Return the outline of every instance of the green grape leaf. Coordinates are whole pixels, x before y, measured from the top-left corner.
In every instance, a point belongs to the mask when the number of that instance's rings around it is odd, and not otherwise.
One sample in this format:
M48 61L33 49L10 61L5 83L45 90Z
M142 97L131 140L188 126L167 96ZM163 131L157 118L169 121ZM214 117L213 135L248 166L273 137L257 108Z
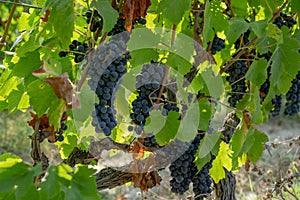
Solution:
M7 108L10 113L13 112L18 111L16 110L26 111L26 109L30 106L29 101L29 97L27 93L25 92L24 87L19 87L18 90L13 90L10 94L7 99L8 106Z
M40 187L45 196L49 197L49 199L66 199L68 191L73 189L71 187L72 173L72 169L69 165L63 164L61 164L57 166L50 166L47 171L48 173L47 178L46 176L46 181L42 182Z
M5 71L0 78L0 100L6 100L6 99L13 90L16 89L17 85L19 84L20 80L19 78L14 76L10 76L10 74L6 77Z
M73 150L75 146L76 147L77 147L78 137L77 135L73 134L68 134L67 137L66 136L64 142L61 146L60 152L63 159L67 158Z
M298 0L290 0L290 4L289 2L291 8L291 12L293 12L297 13L298 12L299 13L300 8L300 4Z
M4 101L0 101L0 111L6 109L7 109L8 105L8 103Z
M160 110L153 110L150 112L150 116L146 119L145 127L144 128L145 132L152 133L155 135L155 134L159 133L162 128L163 128L165 123L166 123L166 117L163 116Z
M115 102L114 102L118 111L117 114L119 116L129 116L130 114L130 112L128 108L130 107L129 102L128 104L126 93L126 89L124 87L120 87L116 93L116 97Z
M203 39L204 47L205 47L208 42L212 40L215 34L214 30L217 32L227 32L229 24L228 21L222 13L223 8L222 7L222 2L218 1L206 1L205 9L204 14L204 20L203 35L204 41Z
M159 4L157 10L158 13L162 12L162 15L166 17L172 24L177 24L180 22L184 15L188 10L190 6L190 0L177 0L175 4L173 0L161 0Z
M258 59L260 60L254 60L251 65L245 76L247 80L250 80L252 84L254 84L259 87L260 86L266 81L267 77L267 72L268 62L263 58Z
M72 178L71 184L71 188L70 193L76 194L80 194L80 196L77 196L76 197L78 200L78 197L81 199L99 199L99 197L97 195L98 192L96 186L96 180L95 176L92 176L95 172L97 170L93 169L87 167L89 166L78 166ZM73 199L71 198L67 197L69 198L67 199Z
M145 28L142 28L138 29L133 29L132 32L130 39L127 44L128 50L131 51L144 49L148 49L148 48L152 49L157 46L160 41L160 36L157 34L153 33L150 29Z
M81 103L81 108L73 108L72 113L73 111L73 118L77 120L78 121L83 122L87 120L91 115L91 114L94 109L95 98L95 94L94 91L91 90L88 84L84 84L80 92L78 95L79 102ZM116 100L117 102L119 98L116 98ZM123 103L125 104L124 101Z
M224 143L226 142L221 142L220 145L219 152L215 159L214 159L212 163L212 167L209 171L210 174L215 183L217 183L224 178L225 178L225 173L224 168L226 168L229 172L232 168L232 157L231 159L232 151L229 149L228 144Z
M173 111L169 111L165 122L163 127L155 136L156 139L158 144L161 145L165 145L169 143L172 139L174 139L178 130L180 122L178 119L179 117L179 113Z
M198 108L200 113L199 117L200 117L198 128L200 130L206 131L208 129L210 120L211 120L212 114L213 105L205 98L203 98L199 100L198 103L199 108Z
M300 72L300 54L298 53L299 45L298 41L295 39L291 38L288 36L284 36L283 39L283 43L279 43L276 48L271 58L272 64L271 70L270 83L271 87L270 90L273 90L275 88L279 90L281 94L283 94L287 93L291 85L292 78L293 79L296 75L299 70Z
M39 69L42 63L40 59L40 55L38 51L34 51L32 52L28 52L23 55L25 56L20 57L18 61L15 64L13 68L13 75L17 76L21 78L23 77L27 77L31 75L33 70Z
M205 9L204 14L204 23L203 32L204 44L205 44L212 40L215 34L212 28L212 24L213 14L211 8L210 9L211 3L208 1L206 1Z
M209 155L212 150L218 142L219 138L220 140L221 133L219 132L214 132L210 134L205 134L204 138L201 141L201 143L199 147L199 151L198 155L199 159L205 158L208 154Z
M168 61L167 59L166 65L173 68L174 69L178 72L179 72L179 75L183 76L185 74L189 71L192 66L191 62L190 62L187 60L178 55L179 54L170 53L169 57L168 55Z
M36 80L29 84L28 87L28 93L30 97L30 104L33 108L35 112L36 112L38 116L42 116L48 109L51 101L52 102L58 99L53 91L53 89L46 83L39 79L36 79ZM42 101L41 99L42 97Z
M63 112L66 110L66 105L64 100L63 99L59 99L55 98L50 104L48 112L49 118L49 124L55 125L54 126L54 128L57 129L60 127L60 123Z
M198 130L200 118L199 108L198 103L192 103L188 108L185 115L181 121L180 124L178 132L176 137L181 140L184 141L189 142L193 140L198 132Z
M238 18L232 18L229 22L229 29L226 35L228 40L230 44L234 43L242 33L246 32L249 27L249 25L244 19Z
M246 17L248 14L247 10L248 8L247 3L243 2L239 0L231 0L231 5L234 12L235 16L242 17Z
M32 15L34 14L32 13L30 14L26 12L22 12L20 18L18 20L18 25L17 23L18 29L21 32L25 30L29 30L31 28L28 22L28 20L31 14Z
M197 167L198 171L200 171L204 165L208 163L209 161L210 163L211 157L210 153L209 155L208 153L205 157L199 158L200 157L196 158L195 163ZM199 148L198 151L197 156L199 153Z
M39 164L34 167L32 167L23 163L21 159L15 156L12 156L8 154L5 154L0 156L0 182L1 186L0 188L0 192L5 192L12 191L14 187L18 186L15 190L15 194L17 198L18 199L22 199L21 198L30 196L31 193L33 197L38 197L36 187L33 182L35 176L40 175L38 174L42 173L42 169L41 164Z
M68 187L70 181L60 176L58 171L60 168L62 173L63 172L67 169L65 167L64 169L61 165L59 166L50 166L47 171L48 173L47 178L46 176L46 181L41 183L41 188L42 192L46 194L45 196L46 196L50 199L64 199L63 188L64 187ZM57 184L52 184L55 183Z
M108 0L93 0L91 5L95 7L99 12L99 13L103 18L104 23L103 24L103 32L109 32L114 26L117 21L117 19L119 16L118 12L111 6L111 2Z
M222 94L224 90L224 86L222 77L219 74L215 75L211 68L207 68L205 71L201 72L201 75L206 86L207 86L208 94L210 96L216 99L218 99Z
M252 136L250 136L254 138L254 142L250 149L249 150L248 154L249 158L250 161L255 164L261 157L263 153L264 149L263 141L264 142L268 142L268 136L264 133L257 130L255 130Z
M60 43L62 47L67 47L69 44L73 35L74 27L74 22L75 18L74 11L74 0L66 0L62 1L52 0L48 0L46 4L45 9L51 8L51 12L48 20L46 28L49 26L53 27L59 42ZM53 28L49 28L51 30Z
M256 131L253 127L249 127L251 128L246 132L245 132L241 130L236 131L231 140L231 148L233 152L233 158L236 159L243 156L243 154L248 153L249 157L249 160L255 164L258 161L262 154L264 149L263 142L267 142L269 140L268 139L267 135L257 130Z
M255 21L250 23L250 28L259 38L264 36L266 35L266 31L268 30L266 30L268 26L267 20L258 20L260 21Z
M159 54L153 49L149 48L146 48L142 49L138 49L131 51L130 50L130 54L132 58L130 62L133 67L139 66L145 64L145 63L149 63L150 60L158 60L159 56Z

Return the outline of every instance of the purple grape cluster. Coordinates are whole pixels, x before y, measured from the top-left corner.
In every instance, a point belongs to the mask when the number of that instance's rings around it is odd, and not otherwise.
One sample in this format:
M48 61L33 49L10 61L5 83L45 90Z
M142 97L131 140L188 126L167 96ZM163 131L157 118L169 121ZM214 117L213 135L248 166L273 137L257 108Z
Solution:
M300 70L293 81L292 79L292 84L289 90L286 95L286 102L285 107L284 114L290 116L294 116L299 112L300 94Z

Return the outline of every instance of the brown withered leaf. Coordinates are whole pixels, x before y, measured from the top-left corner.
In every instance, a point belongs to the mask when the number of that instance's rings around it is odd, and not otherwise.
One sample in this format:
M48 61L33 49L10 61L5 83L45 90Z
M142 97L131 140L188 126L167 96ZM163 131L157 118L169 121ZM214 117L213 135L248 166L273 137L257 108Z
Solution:
M48 22L48 19L50 15L50 11L51 10L47 9L45 15L45 17L40 17L40 19L44 22Z
M143 191L147 192L149 188L151 188L161 183L162 179L158 173L155 169L155 161L154 156L152 153L147 159L146 163L143 166L141 160L135 160L135 161L131 167L133 168L131 169L135 171L138 173L133 173L132 183L133 182L134 183L134 187L139 188ZM143 170L142 174L141 171L141 170Z
M32 71L33 75L37 74L41 74L46 73L46 71L44 65L44 61L42 61L42 64L40 68L36 70Z
M245 124L248 130L250 127L250 122L252 118L252 116L249 110L245 109L244 111L243 109L243 121Z
M125 23L125 27L129 32L132 28L132 22L134 19L138 19L141 17L145 17L147 13L147 10L151 4L151 1L149 0L125 0L122 5L121 8L121 13L125 18L126 22Z
M140 160L144 155L145 148L140 142L134 141L131 145L131 147L129 151L129 153L132 153L132 157L136 160Z
M64 73L60 75L55 77L45 78L44 81L48 83L53 89L53 90L58 98L61 98L65 100L67 108L70 109L74 108L72 107L74 106L78 108L81 108L79 100L73 88L73 86L69 78L67 73Z
M35 125L38 120L39 122L39 126L38 130L44 132L48 132L53 134L49 134L47 138L52 142L55 142L54 130L54 126L49 124L49 119L48 115L44 114L40 117L39 117L35 114L32 112L30 112L30 114L32 118L30 121L27 121L28 125L32 127L35 131Z

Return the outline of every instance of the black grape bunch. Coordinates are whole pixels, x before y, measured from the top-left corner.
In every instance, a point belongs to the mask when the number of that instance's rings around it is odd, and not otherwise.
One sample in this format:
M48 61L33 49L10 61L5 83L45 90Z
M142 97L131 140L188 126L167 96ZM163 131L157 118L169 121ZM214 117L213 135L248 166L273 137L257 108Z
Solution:
M189 146L187 150L170 165L169 170L170 170L172 179L170 181L171 191L174 193L181 194L181 195L189 189L189 184L191 183L194 176L197 172L197 168L194 163L195 158L195 154L200 143L200 136L197 136L192 142Z
M273 21L273 25L274 24L279 28L281 29L284 25L285 26L289 28L291 28L297 23L296 21L293 17L289 16L285 13L281 12L279 16Z
M184 194L189 188L190 183L193 183L193 189L194 195L196 200L202 200L204 196L209 195L212 191L211 186L212 182L211 178L209 174L209 170L212 166L212 160L205 164L199 172L198 171L197 167L194 162L195 158L195 155L200 144L201 139L205 136L201 134L197 135L188 148L182 155L173 162L171 164L169 168L171 172L172 179L170 180L171 192L178 194Z
M69 51L60 51L59 54L60 57L65 57L69 54L73 54L75 57L74 56L74 61L75 63L79 63L83 61L88 51L88 47L87 43L76 41L78 40L73 40L71 44L69 46Z
M103 19L102 17L97 10L87 10L85 14L86 19L86 23L89 24L89 30L92 32L96 32L98 30L102 30L103 28Z
M271 117L275 117L279 115L280 115L282 104L282 95L277 95L271 100L272 106L273 104L273 108L269 113ZM270 82L271 68L272 67L268 66L267 71L267 78L265 82L261 85L260 90L261 102L263 102L269 91L270 87ZM271 51L266 53L258 56L260 57L258 58L264 58L268 61L269 61L272 55Z
M120 81L122 77L127 71L126 67L127 61L123 54L126 52L126 43L121 36L114 36L106 43L100 45L91 58L90 67L88 72L91 77L88 81L90 87L96 94L100 102L95 103L95 109L92 114L93 119L92 124L95 128L96 132L103 132L106 136L110 136L112 129L117 125L116 116L115 118L116 111L113 106L114 100L114 94L119 86ZM128 32L124 32L123 34L128 34ZM126 35L125 38L130 36Z
M66 129L67 130L68 127L67 126L64 122L65 121L61 121L60 128L55 132L54 137L54 142L58 142L56 141L62 142L64 139L63 133ZM48 142L51 143L52 143L52 141L48 139Z
M292 81L292 84L289 90L286 95L286 102L285 107L284 114L290 116L294 116L299 112L300 94L300 71L299 71L296 76Z
M220 38L216 36L215 36L212 42L210 50L211 54L214 55L216 54L216 52L220 51L225 48L225 40Z
M120 17L117 20L116 24L114 26L111 31L108 32L108 36L110 36L118 34L123 32L126 31L125 26L125 19L124 19Z
M245 77L246 74L248 69L245 61L240 60L236 60L229 68L227 68L225 72L229 75L226 76L226 79L229 83L231 86L231 92L228 101L230 105L231 106L235 107L235 106L239 100L241 100L246 92L247 88Z
M123 32L126 31L125 27L125 23L126 23L124 18L120 17L117 20L116 24L114 26L111 31L108 32L108 36L115 35ZM134 29L134 25L137 24L145 25L146 23L146 19L141 17L138 19L134 19L132 22L132 29Z
M136 76L136 81L137 95L136 99L132 103L132 107L130 117L132 119L132 123L136 125L134 129L137 134L141 134L147 118L148 117L153 105L157 100L164 78L166 66L164 64L157 62L152 62L149 64L144 64L142 68L140 73ZM160 108L164 116L168 115L168 112L172 110L173 111L179 112L179 108L174 104L168 101L168 99L162 94L159 100L161 103ZM163 88L163 92L166 92L167 88ZM132 130L131 126L128 128Z
M212 190L211 186L212 184L212 180L210 176L209 171L211 169L212 165L212 161L214 158L214 157L209 161L211 162L206 163L202 168L192 179L194 196L195 196L194 200L204 200L204 197L206 197L211 194Z
M249 37L251 32L248 28L248 30L240 36L234 44L235 49L237 50L244 46L245 45L249 42Z

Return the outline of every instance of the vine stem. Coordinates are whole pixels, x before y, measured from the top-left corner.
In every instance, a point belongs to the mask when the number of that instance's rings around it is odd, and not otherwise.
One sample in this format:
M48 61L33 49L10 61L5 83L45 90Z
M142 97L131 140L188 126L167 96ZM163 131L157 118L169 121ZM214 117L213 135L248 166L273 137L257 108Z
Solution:
M166 69L162 83L162 85L159 92L156 102L157 105L159 103L164 89L165 85L166 82L169 74L170 68L171 67L166 67Z
M37 9L41 10L42 8L37 6L31 5L30 4L15 2L17 1L14 2L2 0L0 0L0 3L3 3L16 5L26 7Z
M278 11L273 14L273 16L269 21L269 23L273 22L275 19L276 18L280 15L281 11L287 6L288 2L288 0L286 0L278 10Z
M221 68L219 72L220 75L226 71L235 61L239 59L239 57L243 55L246 51L247 53L248 48L244 48L247 47L249 47L255 43L257 41L258 37L256 35L249 43L248 42L240 52L239 50L239 53L230 60L225 67Z
M159 104L164 88L165 87L168 76L169 75L170 67L166 67L166 69L162 83L156 102L156 104ZM171 47L174 45L176 33L176 26L174 23L172 26L172 32Z
M13 5L8 18L5 28L4 32L0 41L0 51L4 45L5 47L5 40L8 33L9 28L13 17L13 15L17 5L15 4ZM14 0L14 3L18 3L20 1L18 0Z
M243 113L243 111L236 108L232 107L217 100L211 97L206 97L207 99L213 102L218 103L226 107L235 111L236 112Z

